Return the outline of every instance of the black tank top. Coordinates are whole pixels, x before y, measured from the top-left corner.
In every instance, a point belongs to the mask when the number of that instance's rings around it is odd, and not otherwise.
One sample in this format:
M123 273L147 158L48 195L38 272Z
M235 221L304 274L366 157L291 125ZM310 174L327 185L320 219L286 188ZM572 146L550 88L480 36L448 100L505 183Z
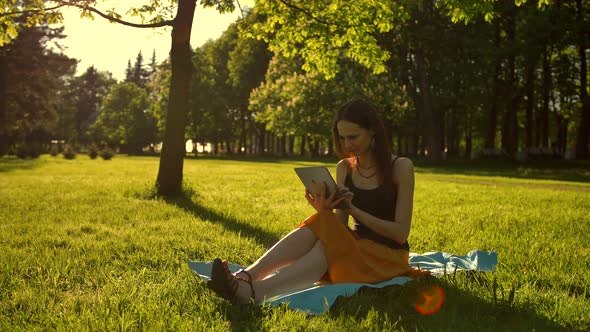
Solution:
M345 181L345 185L354 195L352 202L354 206L378 218L393 222L395 218L397 191L389 185L380 184L377 188L368 190L355 187L353 183L351 170L349 167ZM394 240L381 235L373 231L353 217L354 221L355 231L360 238L365 238L387 246L393 249L400 249L409 250L409 245L407 241L401 244ZM397 157L392 162L393 165L399 157Z

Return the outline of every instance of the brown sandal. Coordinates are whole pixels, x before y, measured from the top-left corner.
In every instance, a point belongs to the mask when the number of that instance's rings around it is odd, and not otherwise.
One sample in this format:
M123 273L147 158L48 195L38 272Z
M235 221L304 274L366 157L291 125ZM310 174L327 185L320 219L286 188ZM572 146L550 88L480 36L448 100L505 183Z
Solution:
M233 303L238 303L236 296L237 290L239 286L239 282L242 281L246 282L250 286L251 292L250 300L255 300L255 293L251 276L247 271L243 270L238 271L236 274L244 272L248 277L248 279L234 276L229 269L226 261L216 258L213 262L212 266L211 279L207 283L208 287L221 297L228 300Z

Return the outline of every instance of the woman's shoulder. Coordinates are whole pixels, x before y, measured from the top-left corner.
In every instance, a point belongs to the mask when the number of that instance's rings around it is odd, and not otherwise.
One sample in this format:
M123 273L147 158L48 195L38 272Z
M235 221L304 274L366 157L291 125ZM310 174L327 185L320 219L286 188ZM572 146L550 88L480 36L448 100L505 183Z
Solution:
M340 168L345 169L350 168L353 164L353 157L349 157L351 158L345 158L340 160L337 164L337 168Z
M348 175L350 170L352 166L350 158L346 158L341 160L337 163L337 167L336 171L337 175L337 183L342 184L344 184L346 180L345 180Z
M405 157L401 157L396 155L392 155L393 170L394 174L405 173L405 174L409 173L413 173L414 167L413 163L410 158Z

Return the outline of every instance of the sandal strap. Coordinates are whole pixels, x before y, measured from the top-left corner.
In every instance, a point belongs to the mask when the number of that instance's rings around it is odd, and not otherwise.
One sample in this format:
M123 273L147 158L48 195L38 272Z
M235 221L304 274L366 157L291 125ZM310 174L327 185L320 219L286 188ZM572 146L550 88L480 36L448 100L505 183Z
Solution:
M241 269L234 274L235 277L236 275L236 279L246 282L250 287L251 292L250 299L254 300L255 302L255 291L253 285L253 279L250 273L244 269ZM240 273L244 273L247 277L248 278L237 277L238 273L239 275Z
M208 284L209 287L215 292L222 297L228 300L233 301L235 298L238 287L238 282L233 276L227 265L227 263L218 258L213 261L212 272L212 278Z
M251 294L250 299L255 300L255 292L251 274L243 269L233 274L229 269L227 262L221 260L218 258L214 260L212 270L216 277L208 283L208 287L209 287L222 297L232 302L236 303L236 296L240 281L244 281L250 286ZM248 277L247 279L242 277L236 277L236 275L243 272Z
M255 296L255 292L253 284L251 277L248 273L244 271L249 277L249 279L242 278L240 277L236 277L236 280L243 281L247 283L250 287L251 292L250 299L254 301L256 300Z

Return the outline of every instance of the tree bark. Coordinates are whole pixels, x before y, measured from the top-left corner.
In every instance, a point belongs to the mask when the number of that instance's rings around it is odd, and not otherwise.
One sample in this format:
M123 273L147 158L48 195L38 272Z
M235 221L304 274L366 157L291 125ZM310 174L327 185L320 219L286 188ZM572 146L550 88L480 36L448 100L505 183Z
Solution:
M486 133L484 143L484 147L488 149L495 149L495 144L498 116L498 112L500 96L500 90L501 82L500 78L502 59L498 58L495 63L495 68L493 80L491 103L488 115L488 120ZM501 40L500 27L500 23L496 20L495 29L495 40L494 45L497 50L500 46Z
M293 156L294 154L295 136L291 135L288 138L289 143L288 152L289 156Z
M420 90L420 95L422 103L423 119L424 127L423 134L425 146L428 151L428 158L437 161L441 159L441 141L440 126L435 116L432 103L431 86L430 88L429 75L426 66L426 61L422 50L418 49L416 52L416 63L417 77Z
M241 130L240 141L240 154L245 153L246 153L247 149L247 142L246 121L246 116L245 112L244 107L240 107L239 109L240 117L240 126ZM245 148L243 152L242 148Z
M193 19L196 5L196 1L186 0L178 0L178 7L172 30L172 44L170 56L171 62L171 82L169 96L169 103L159 168L156 184L158 194L167 196L181 194L183 175L183 162L185 151L184 135L189 105L190 84L192 73L192 68L190 38Z
M307 137L304 135L301 136L300 147L300 156L302 156L302 158L305 154L305 149Z
M506 109L504 115L502 131L502 149L513 158L517 149L517 124L518 94L514 91L516 88L515 55L513 52L508 59L508 67L506 87L508 104L506 105ZM515 35L515 17L509 17L507 27L507 37L510 44L514 43Z
M539 128L538 138L539 136L539 142L542 147L547 147L549 139L549 109L551 82L551 74L550 59L551 55L550 46L546 46L544 51L543 58L543 71L542 94L542 104L541 111L538 118L539 123L538 129Z
M580 28L578 35L578 50L580 61L580 99L582 103L580 121L578 126L576 144L576 158L581 159L590 157L589 145L590 141L590 101L587 91L588 87L587 74L586 47L587 39L585 30ZM582 25L584 19L583 16L583 8L581 0L576 0L577 14L578 23Z
M266 126L263 122L262 124L259 124L258 129L258 134L259 132L258 139L258 153L259 155L263 155L265 151L266 147L265 141L266 133L267 133Z
M7 103L6 98L7 78L8 64L5 57L0 52L0 156L1 156L8 152L8 138L6 125L7 123L6 119L7 109L6 111Z
M471 124L469 123L465 131L465 157L466 159L470 159L471 158L472 150L472 131Z
M312 139L308 140L309 144L309 147L311 155L312 158L316 158L320 155L319 151L320 145L319 139L317 138Z
M526 84L525 88L527 97L525 117L525 145L527 149L532 148L534 144L533 141L533 115L535 102L534 93L535 71L535 64L536 60L531 59L527 65L526 72Z
M556 114L556 123L558 131L557 134L557 143L556 145L558 153L563 157L565 154L567 146L567 135L568 119L565 118L558 114Z
M281 144L280 149L281 152L280 153L281 157L284 157L287 153L287 137L283 135L280 139Z

